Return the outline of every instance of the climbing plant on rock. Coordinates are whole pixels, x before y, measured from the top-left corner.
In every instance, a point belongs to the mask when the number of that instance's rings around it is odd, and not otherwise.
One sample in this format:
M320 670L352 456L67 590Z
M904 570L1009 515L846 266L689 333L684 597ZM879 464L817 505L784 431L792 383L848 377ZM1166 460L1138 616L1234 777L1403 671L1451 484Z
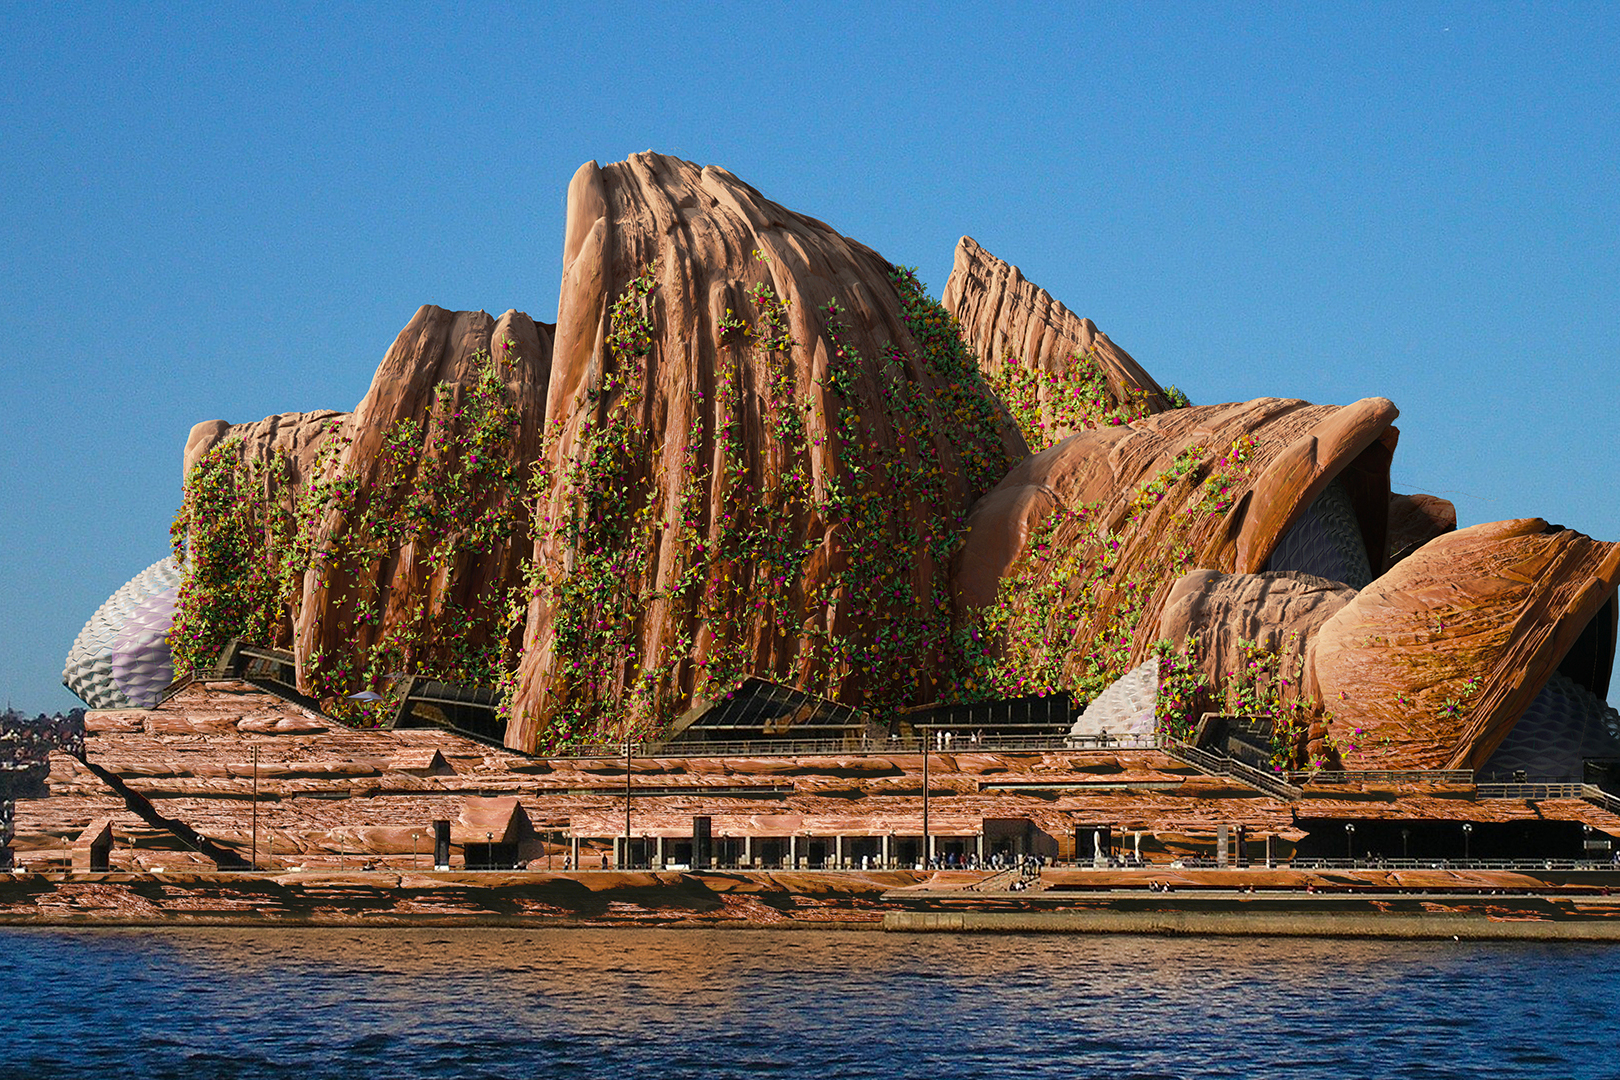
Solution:
M1064 366L1054 371L1020 364L1009 349L1002 356L1002 362L986 373L986 381L1002 400L1018 424L1032 452L1038 452L1055 444L1061 435L1083 429L1127 424L1151 413L1147 392L1129 386L1123 400L1115 400L1104 371L1091 350L1071 355Z
M712 379L697 379L669 409L670 424L654 447L640 418L646 363L659 342L655 280L649 268L611 304L603 384L589 388L578 440L564 469L566 520L558 524L569 556L542 574L563 687L541 744L553 748L586 739L657 730L694 701L723 695L751 674L875 706L915 700L926 666L944 660L951 621L948 562L960 539L967 504L993 486L1013 463L1003 447L1000 413L953 321L909 271L896 268L891 278L910 342L886 344L875 357L858 355L842 304L835 299L818 309L828 366L811 385L800 365L812 344L794 339L791 304L769 277L769 258L755 253L768 279L733 285L723 315L716 313ZM651 479L662 475L678 481L656 489Z
M276 457L267 465L241 460L241 440L232 438L209 450L193 467L185 480L182 504L170 529L172 551L185 568L169 640L177 674L211 668L229 639L237 635L263 644L279 644L291 620L281 572L280 551L292 529L291 516L280 498L285 486L286 462Z
M1254 441L1244 436L1218 453L1201 446L1188 447L1160 472L1131 491L1117 520L1109 520L1095 504L1056 508L1031 533L1024 552L1000 584L995 603L961 621L956 632L956 674L951 693L962 701L1066 691L1083 705L1144 658L1151 644L1143 622L1172 582L1193 567L1200 533L1232 508L1248 469Z
M188 477L184 502L171 530L177 553L184 553L188 564L172 639L183 670L210 661L230 636L275 645L287 638L306 581L336 592L332 607L346 622L351 647L309 654L304 669L313 691L338 718L369 726L386 710L394 673L491 685L510 667L512 636L504 581L468 591L460 583L480 559L525 535L524 468L513 451L518 419L506 389L506 366L518 361L505 341L498 357L481 353L470 381L438 385L426 424L406 417L392 425L366 474L341 462L353 439L337 434L322 447L306 487L296 493L285 481L285 468L240 461L239 446L230 441L210 451ZM408 553L426 587L388 600L387 576ZM385 692L383 704L353 703L347 695L367 689Z
M646 361L654 346L654 327L649 296L656 282L650 266L610 306L604 370L587 392L587 407L572 460L562 479L568 498L568 517L558 524L572 558L568 570L542 577L540 587L547 591L556 651L562 662L563 703L551 723L548 743L555 748L596 733L605 724L624 684L641 674L636 637L652 584L648 577L659 504L649 480L648 466L653 452L637 408L643 399Z

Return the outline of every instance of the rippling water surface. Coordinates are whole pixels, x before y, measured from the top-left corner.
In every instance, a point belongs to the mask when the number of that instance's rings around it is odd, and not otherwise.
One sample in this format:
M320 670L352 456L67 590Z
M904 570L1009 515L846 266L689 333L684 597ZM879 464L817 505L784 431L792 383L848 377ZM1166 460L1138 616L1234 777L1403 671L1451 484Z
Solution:
M855 932L670 930L270 931L198 930L0 931L0 1077L870 1077L1577 1077L1620 1077L1615 1045L1620 949L1600 946L1063 936L909 936Z

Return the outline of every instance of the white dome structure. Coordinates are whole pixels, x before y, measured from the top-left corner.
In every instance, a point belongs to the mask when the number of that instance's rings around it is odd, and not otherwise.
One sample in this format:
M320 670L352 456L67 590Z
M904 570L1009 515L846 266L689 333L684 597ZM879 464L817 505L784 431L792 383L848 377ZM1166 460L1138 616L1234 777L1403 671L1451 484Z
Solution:
M156 704L159 694L173 679L172 656L167 637L173 623L175 606L183 574L182 566L171 556L149 566L110 597L85 624L68 655L63 674L64 685L93 708L146 708Z
M1069 736L1071 740L1093 739L1103 736L1119 737L1152 735L1154 729L1157 695L1159 684L1159 660L1155 656L1125 673L1088 704L1074 723Z

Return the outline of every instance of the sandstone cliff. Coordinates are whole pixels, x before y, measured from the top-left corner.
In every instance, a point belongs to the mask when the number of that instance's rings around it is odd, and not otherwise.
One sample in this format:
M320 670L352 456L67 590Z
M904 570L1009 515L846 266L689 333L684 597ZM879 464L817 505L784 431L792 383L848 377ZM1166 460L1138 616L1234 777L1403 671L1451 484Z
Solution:
M1309 511L1331 490L1353 513L1349 540L1375 572L1382 567L1388 502L1388 470L1396 411L1388 401L1374 398L1341 408L1280 399L1172 410L1125 425L1082 431L1023 463L973 508L968 538L954 565L959 608L977 613L967 632L983 645L978 665L967 671L959 692L970 695L1069 691L1085 702L1149 656L1171 588L1190 569L1253 575L1261 570L1321 572L1308 561L1272 561L1286 533L1314 520ZM1289 545L1288 551L1312 552L1311 546Z
M569 186L558 325L424 306L398 336L356 412L288 414L245 425L197 424L186 443L187 501L175 528L192 561L172 642L189 663L206 663L230 634L295 648L301 686L341 712L357 689L388 691L397 672L505 688L510 747L530 751L629 733L644 736L754 675L872 709L1068 689L1083 703L1132 668L1146 673L1156 638L1202 641L1200 656L1165 659L1168 679L1196 668L1217 684L1262 646L1291 671L1287 708L1318 710L1311 755L1379 765L1478 765L1490 757L1556 669L1592 695L1606 692L1616 633L1616 547L1532 520L1456 532L1456 510L1442 498L1389 493L1396 409L1380 397L1339 408L1277 398L1182 409L1125 351L966 237L940 305L875 251L770 201L727 171L648 153L614 165L585 164Z
M1014 425L984 385L943 310L876 252L766 199L727 171L648 153L605 167L588 162L570 184L559 320L547 408L548 446L541 463L552 486L537 526L540 579L532 595L507 742L528 750L576 737L648 729L751 673L857 703L908 703L933 698L952 614L946 566L969 507L1028 452Z
M1396 565L1322 625L1313 644L1309 666L1314 688L1332 713L1330 735L1343 747L1346 762L1362 768L1476 768L1488 760L1560 663L1586 655L1590 663L1569 673L1600 698L1607 692L1614 645L1612 604L1620 577L1620 544L1603 543L1535 518L1474 526L1435 538ZM1583 636L1607 638L1577 650Z
M1439 497L1423 494L1391 494L1387 548L1387 563L1392 565L1433 539L1457 529L1456 510L1452 503Z
M954 266L941 299L946 309L959 320L965 340L977 351L983 373L1016 416L1033 450L1041 450L1084 428L1116 424L1173 407L1170 397L1134 359L1099 330L1090 319L1078 318L1043 289L1025 279L1018 268L993 256L970 237L962 237L956 249Z
M521 582L530 539L523 501L530 463L538 456L550 370L551 329L514 310L496 318L484 312L452 312L429 305L420 309L389 349L352 418L345 444L304 526L310 533L307 567L302 570L295 648L301 686L317 696L334 697L382 686L388 675L402 671L488 683L499 677L512 633L508 593Z
M189 434L184 451L182 476L187 477L209 452L234 440L238 444L237 459L257 466L267 488L273 487L282 490L306 488L321 450L348 429L353 415L328 409L309 412L279 414L253 422L233 425L223 420L211 420L196 424Z

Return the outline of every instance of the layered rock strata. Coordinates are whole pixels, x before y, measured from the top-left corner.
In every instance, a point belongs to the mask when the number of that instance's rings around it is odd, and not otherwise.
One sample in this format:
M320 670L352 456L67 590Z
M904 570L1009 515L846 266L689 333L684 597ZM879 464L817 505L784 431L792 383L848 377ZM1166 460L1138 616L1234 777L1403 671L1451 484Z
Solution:
M1305 668L1307 651L1321 625L1355 598L1357 592L1342 583L1296 573L1223 574L1201 569L1182 577L1172 588L1158 622L1157 635L1178 645L1196 636L1201 670L1212 686L1219 686L1242 666L1250 646L1282 655L1285 669L1298 673ZM1296 698L1302 689L1298 679L1285 692L1287 697Z
M1427 494L1391 494L1387 546L1387 564L1392 565L1435 538L1457 529L1457 517L1454 505L1447 500Z
M1599 701L1607 688L1618 617L1610 546L1551 527L1502 522L1459 541L1454 508L1442 498L1389 493L1395 407L1378 397L1341 408L1280 399L1183 409L1123 349L966 237L940 306L873 250L771 202L727 172L648 153L615 165L584 165L570 184L558 326L424 306L399 336L355 413L290 413L249 424L199 423L186 441L186 475L201 478L179 523L190 565L173 642L202 665L232 633L295 650L301 687L340 709L357 689L389 690L395 673L506 687L511 747L529 751L628 733L655 736L669 720L756 675L879 712L942 698L979 699L1061 689L1098 704L1081 728L1140 730L1159 667L1149 661L1155 637L1207 642L1201 670L1216 680L1248 640L1284 649L1334 723L1317 731L1314 754L1339 745L1354 762L1482 765L1557 670ZM1540 704L1514 760L1548 760L1561 717L1588 728L1602 717L1562 683ZM162 598L137 619L144 695L157 677ZM109 658L76 647L70 664L88 693L117 687Z
M253 422L233 425L221 419L196 423L189 433L183 455L183 477L187 477L209 452L228 443L236 443L236 459L257 468L267 495L285 489L302 490L308 486L322 449L341 436L351 423L353 414L329 410L318 410L309 412L279 414Z
M432 821L452 821L452 866L461 867L471 822L492 796L515 801L530 827L514 840L519 860L561 869L577 837L582 864L594 868L624 830L626 763L621 756L537 760L436 729L361 731L316 720L290 704L238 683L194 684L156 710L91 713L84 747L89 762L147 799L164 819L182 822L210 844L270 871L423 870L431 864ZM1585 799L1475 799L1472 786L1449 774L1372 776L1307 785L1302 797L1289 802L1227 778L1208 776L1154 749L1086 749L932 753L927 774L929 830L940 853L973 851L982 831L989 854L1008 830L1049 844L1062 859L1089 856L1091 829L1111 825L1117 838L1157 864L1190 855L1211 856L1218 828L1244 822L1255 856L1271 836L1274 854L1285 859L1306 836L1297 820L1320 820L1336 850L1344 834L1335 821L1526 823L1571 822L1620 836L1620 817ZM632 829L644 859L660 837L670 861L679 861L675 844L692 836L694 816L710 817L722 861L731 866L744 856L743 836L763 868L781 866L796 835L799 855L819 867L840 854L831 837L844 837L842 857L858 866L862 855L917 853L923 820L924 765L920 753L891 752L810 756L636 757L632 764ZM75 839L96 822L112 822L116 870L170 870L205 867L175 836L147 826L83 763L66 754L52 754L47 798L23 798L16 804L17 860L34 871L68 865Z

